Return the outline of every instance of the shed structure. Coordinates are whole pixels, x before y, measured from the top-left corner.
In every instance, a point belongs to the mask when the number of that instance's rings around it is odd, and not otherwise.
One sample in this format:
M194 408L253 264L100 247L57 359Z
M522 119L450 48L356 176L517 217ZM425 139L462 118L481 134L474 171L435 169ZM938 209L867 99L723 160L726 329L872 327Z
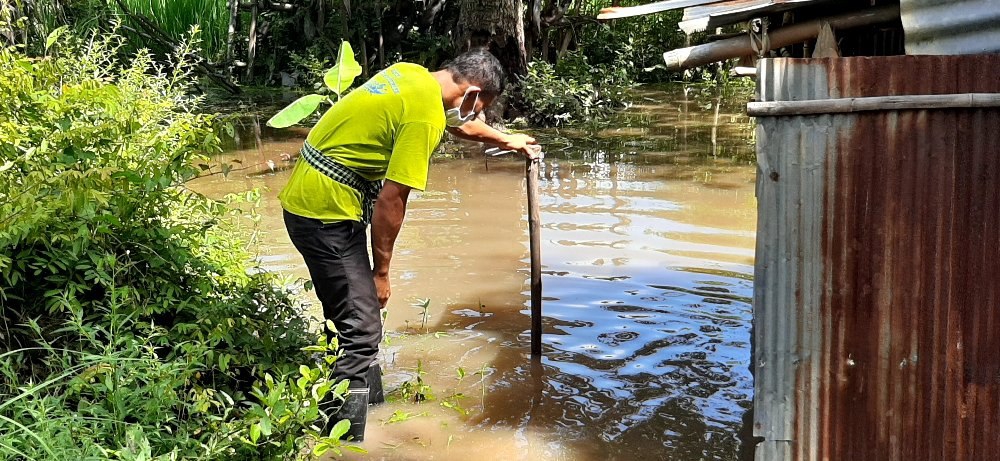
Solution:
M830 460L966 461L996 459L1000 456L1000 245L1000 76L983 71L1000 68L1000 55L971 56L914 56L811 59L765 59L758 66L759 101L750 104L747 112L758 117L758 228L754 304L755 375L754 434L764 440L756 448L757 461Z
M636 7L606 9L605 19L682 8L686 11L681 26L687 33L752 20L745 31L712 43L665 52L667 68L679 69L755 53L758 91L747 112L757 118L758 198L758 236L755 271L753 361L755 384L753 428L756 461L963 461L1000 460L1000 150L1000 53L1000 27L1000 0L845 0L667 0Z

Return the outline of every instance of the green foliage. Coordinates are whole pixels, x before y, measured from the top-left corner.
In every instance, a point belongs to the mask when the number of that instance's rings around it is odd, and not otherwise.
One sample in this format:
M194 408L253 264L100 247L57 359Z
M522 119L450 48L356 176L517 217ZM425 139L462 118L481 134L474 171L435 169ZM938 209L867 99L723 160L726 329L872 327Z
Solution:
M323 47L319 45L314 45L302 52L290 52L290 58L291 68L297 78L297 86L316 90L322 88L324 75L331 66L329 59L324 57Z
M400 410L395 410L389 418L382 423L383 425L404 422L414 418L427 415L424 413L417 414Z
M132 12L141 15L162 30L172 39L179 40L194 26L198 26L202 31L203 48L207 56L214 58L221 57L226 48L230 16L227 0L123 0ZM140 34L129 39L145 46L150 46ZM115 1L109 0L110 9L118 14L123 14ZM132 18L123 17L126 22L132 29L141 30L137 25L131 24Z
M333 398L337 390L328 378L333 357L314 365L308 353L337 349L309 331L309 322L282 282L249 264L251 254L237 230L238 214L225 205L189 191L183 183L199 174L197 164L220 149L214 117L195 112L201 99L191 96L190 45L181 46L168 72L155 64L149 54L141 51L126 64L118 63L122 37L96 36L79 41L70 34L52 39L48 58L29 58L18 48L0 48L0 215L0 349L8 351L0 356L0 459L289 459L312 440L333 451L340 445L315 429L327 416L317 410L319 401Z
M677 25L683 17L683 9L590 24L580 28L578 42L576 49L585 55L590 63L614 67L615 71L627 75L628 80L645 83L665 82L677 79L678 75L665 70L663 55L665 51L686 46L686 37ZM599 9L608 5L599 3L589 6L588 13L592 18L598 13ZM622 6L631 6L648 2L644 0L622 2Z
M267 125L274 128L286 128L296 124L308 117L316 111L323 102L330 102L327 96L319 94L308 94L297 99L281 110L267 121Z
M325 334L320 334L316 345L303 348L307 352L313 352L322 358L315 366L299 365L297 372L283 375L277 380L268 373L264 374L263 387L258 380L251 393L254 399L244 417L249 426L250 445L257 447L257 455L265 459L285 459L292 454L299 452L308 442L312 442L311 455L319 457L331 452L340 455L343 449L365 453L361 448L346 445L340 440L351 426L348 420L340 420L325 434L313 424L333 416L321 414L324 402L333 401L342 403L349 387L349 380L334 382L330 377L337 355L338 346L335 338L328 344ZM332 323L328 322L328 328L332 328Z
M617 74L613 67L601 66L590 66L582 54L570 53L555 67L543 61L530 62L528 74L520 81L521 101L521 110L531 124L543 126L557 126L581 122L608 115L613 110L625 106L629 84L625 75Z
M423 329L425 334L427 331L427 323L429 319L429 311L430 301L429 297L424 299L417 299L413 304L412 302L410 306L421 310L421 329Z
M419 64L430 69L436 69L440 67L446 57L455 55L455 49L451 34L419 33L415 30L410 30L407 36L407 50L403 52L401 58L406 61Z
M460 403L467 397L461 393L455 393L441 400L440 405L443 407L454 411L463 417L468 417L471 412Z
M423 377L426 373L422 367L422 362L418 360L413 379L405 382L398 388L394 390L391 396L394 400L417 403L434 399L431 387L425 382Z
M337 63L324 75L324 82L328 88L336 94L339 99L343 94L353 83L355 78L362 74L362 69L355 59L353 50L349 42L344 41L341 46L338 55Z
M115 27L127 36L126 48L130 53L143 48L157 48L155 41L150 40L147 35L136 32L144 29L135 19L126 15L116 0L33 1L13 0L3 0L0 5L14 4L12 8L0 7L0 23L5 20L4 16L13 12L25 19L15 27L25 35L19 42L27 45L29 54L43 54L37 46L58 27L68 27L79 34L88 33L95 30L110 30ZM212 60L222 57L227 46L229 19L228 0L122 0L128 10L139 15L164 33L171 40L180 41L192 27L200 27L203 31L203 49ZM10 18L11 22L17 22L18 18Z
M120 0L143 20L124 15L117 0L30 1L16 0L17 9L0 9L0 22L5 22L4 13L28 18L14 29L27 35L13 40L30 46L33 55L42 55L43 40L56 28L67 25L76 32L117 28L128 36L127 51L149 48L160 54L166 52L140 23L163 30L165 38L177 40L196 24L203 30L206 56L218 69L239 70L244 83L271 85L281 81L280 72L296 73L303 87L318 85L341 40L351 40L359 56L368 60L362 67L370 74L401 59L434 69L461 50L455 46L465 39L455 36L463 2L415 2L411 0L386 0L363 2L264 2L256 9L255 57L250 60L249 37L252 12L243 8L239 14L232 50L228 50L229 13L227 0ZM680 79L683 75L665 71L662 52L687 45L687 39L677 26L683 15L683 9L603 22L594 20L600 9L610 5L606 0L561 0L557 2L541 2L546 20L541 22L538 37L532 33L531 8L524 9L529 61L544 61L554 64L564 45L586 57L591 66L606 65L626 75L630 82L654 83ZM650 0L625 0L615 3L624 7L645 4ZM705 34L695 34L692 44L701 42ZM7 22L18 22L18 18L8 18ZM693 73L695 80L703 73Z
M354 57L353 51L349 43L345 41L341 45L336 64L326 72L323 79L328 90L336 94L338 100L351 85L356 77L361 74L361 68ZM293 125L310 116L324 102L335 103L326 96L321 94L311 94L299 98L284 108L268 120L267 125L276 128L285 128Z

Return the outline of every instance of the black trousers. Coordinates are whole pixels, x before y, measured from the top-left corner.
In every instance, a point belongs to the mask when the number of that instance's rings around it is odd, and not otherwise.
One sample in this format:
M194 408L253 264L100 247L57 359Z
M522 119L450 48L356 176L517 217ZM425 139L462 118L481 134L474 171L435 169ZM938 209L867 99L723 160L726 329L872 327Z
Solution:
M377 355L382 332L381 316L367 247L366 226L356 221L347 221L325 224L318 220L300 216L284 211L284 222L292 243L302 255L309 270L317 296L322 305L324 317L336 326L342 356L334 363L334 379L350 379L352 388L367 387L367 374Z

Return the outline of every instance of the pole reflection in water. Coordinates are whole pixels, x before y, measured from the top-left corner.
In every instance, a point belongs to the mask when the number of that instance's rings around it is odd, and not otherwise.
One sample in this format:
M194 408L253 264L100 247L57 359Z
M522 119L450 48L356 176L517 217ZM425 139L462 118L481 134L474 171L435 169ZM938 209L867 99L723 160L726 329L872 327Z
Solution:
M432 399L419 403L394 401L372 410L363 459L545 460L666 459L675 460L736 459L741 418L752 400L749 341L755 225L753 146L748 120L740 114L746 97L720 97L713 89L676 89L640 91L637 104L620 120L594 130L568 129L540 133L547 146L540 184L545 330L542 361L529 359L529 260L523 159L488 160L472 155L438 155L432 167L428 190L412 197L405 225L395 248L393 284L382 354L388 389L421 384ZM274 173L265 168L250 174L243 170L198 181L193 187L213 196L263 186L261 262L270 269L306 278L304 265L285 235L276 196L289 172L280 162ZM264 130L262 148L254 140L219 159L255 166L299 149L305 131L276 133ZM429 298L429 322L422 324L422 310L411 306L417 298Z

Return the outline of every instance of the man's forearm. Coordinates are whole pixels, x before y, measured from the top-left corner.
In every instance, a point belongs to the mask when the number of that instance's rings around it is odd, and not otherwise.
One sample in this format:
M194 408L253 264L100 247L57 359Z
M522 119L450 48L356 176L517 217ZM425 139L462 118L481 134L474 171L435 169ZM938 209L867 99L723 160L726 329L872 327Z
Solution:
M404 191L399 190L402 186L390 181L386 181L383 192L375 204L372 222L372 238L373 270L376 276L384 276L388 274L395 242L401 227L404 218L408 193L408 188Z
M480 119L477 118L459 127L449 128L449 132L460 138L471 141L488 143L494 145L503 143L507 138L507 134L492 127Z
M501 148L507 150L519 151L529 158L534 158L540 151L533 148L536 142L533 137L523 134L510 134L502 132L493 128L480 119L476 119L465 124L459 127L449 128L450 132L459 137L468 140L487 143Z

